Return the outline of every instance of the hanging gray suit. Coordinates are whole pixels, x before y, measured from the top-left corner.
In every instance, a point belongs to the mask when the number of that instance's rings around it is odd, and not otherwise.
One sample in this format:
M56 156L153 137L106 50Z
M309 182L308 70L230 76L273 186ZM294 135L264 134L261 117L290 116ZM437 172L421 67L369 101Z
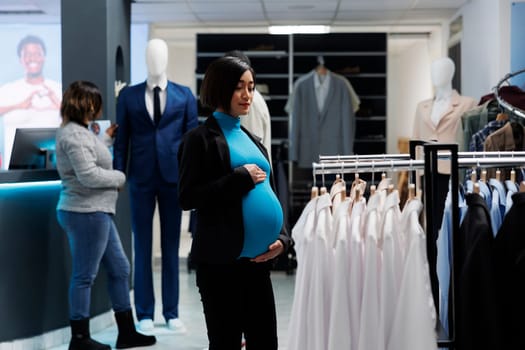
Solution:
M355 117L352 106L351 97L348 87L348 83L338 76L329 72L330 76L328 94L321 111L319 111L314 84L315 70L299 79L294 88L291 114L290 159L298 162L298 167L311 168L313 162L319 161L319 155L352 155L355 135Z

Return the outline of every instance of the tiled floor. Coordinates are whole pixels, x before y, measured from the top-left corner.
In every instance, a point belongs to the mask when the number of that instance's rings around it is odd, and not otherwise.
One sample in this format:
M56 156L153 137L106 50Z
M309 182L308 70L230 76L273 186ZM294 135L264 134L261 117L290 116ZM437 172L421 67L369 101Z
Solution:
M185 260L186 253L191 240L188 233L183 233L181 244L180 295L179 311L181 319L185 324L189 332L183 335L174 334L166 328L161 314L160 297L160 270L156 265L155 272L155 284L157 303L154 322L156 327L152 333L157 336L157 343L153 346L146 348L153 350L201 350L207 348L207 338L203 314L198 291L195 285L195 272L188 273ZM295 276L276 270L272 275L277 307L278 320L279 350L286 350L287 330L293 295ZM117 334L116 324L92 335L92 337L99 341L110 345L114 347ZM58 347L50 348L54 350L67 350L67 343Z

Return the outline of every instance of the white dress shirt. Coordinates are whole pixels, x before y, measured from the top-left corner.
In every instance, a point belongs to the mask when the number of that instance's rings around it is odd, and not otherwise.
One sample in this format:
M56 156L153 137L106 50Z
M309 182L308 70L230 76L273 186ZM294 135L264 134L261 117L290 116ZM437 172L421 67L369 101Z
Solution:
M147 86L145 94L145 101L147 110L152 120L154 120L154 108L153 104L154 104L153 100L154 96L153 89L157 86L159 86L161 90L159 91L161 115L163 114L166 106L167 98L167 83L168 83L167 79L164 79L159 82L153 83L147 80Z

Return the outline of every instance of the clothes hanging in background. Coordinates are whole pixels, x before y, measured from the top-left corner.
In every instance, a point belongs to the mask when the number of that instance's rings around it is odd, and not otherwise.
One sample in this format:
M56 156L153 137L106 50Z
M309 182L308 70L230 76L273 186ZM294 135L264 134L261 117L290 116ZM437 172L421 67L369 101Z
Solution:
M474 134L470 140L468 150L471 152L482 152L484 148L485 142L490 135L491 134L497 131L507 124L508 120L492 120L485 125L482 129Z
M498 93L503 100L511 104L513 106L525 110L525 92L520 87L513 85L507 86L502 86L498 88ZM481 97L479 103L480 105L484 103L489 100L492 100L496 98L494 93L490 93Z
M485 141L484 146L484 151L521 151L525 150L524 141L525 127L516 122L511 122L506 124L498 130L489 135ZM510 169L503 168L501 171L501 178L508 179L510 175ZM495 177L495 173L496 169L488 169L488 175L490 178ZM518 177L517 182L523 181L521 177Z
M410 199L403 212L399 212L399 196L396 190L388 192L381 184L368 201L362 196L347 196L330 215L329 193L310 199L292 231L296 244L298 264L292 309L289 326L288 350L326 350L345 349L406 350L437 349L435 329L436 313L432 301L424 231L419 222L422 203L418 198Z
M463 138L460 150L479 151L483 150L482 145L484 141L489 134L498 129L493 126L491 130L485 130L483 133L484 137L482 139L474 140L473 135L485 128L490 122L496 120L499 113L503 112L508 113L510 112L501 107L498 102L494 93L489 93L481 97L478 106L464 113L461 118L463 134ZM508 102L512 105L521 109L525 109L525 92L518 87L512 86L503 86L498 89L498 93L502 99Z
M388 350L423 349L436 349L436 342L434 328L436 324L437 317L430 291L430 281L427 268L426 249L426 235L419 222L419 215L424 207L419 199L412 199L407 202L402 214L401 227L407 239L405 258L395 312L386 348Z
M460 225L458 254L455 261L455 268L458 274L457 299L455 304L457 348L463 350L492 349L501 349L501 325L497 303L496 294L495 266L492 248L494 241L494 237L490 222L490 214L485 200L477 193L466 194L466 201L468 208L463 221Z
M496 120L498 114L501 110L496 99L492 99L488 100L482 104L467 111L461 116L462 138L460 146L460 150L477 151L483 151L483 143L488 134L483 133L484 136L480 143L473 143L473 136L483 129L487 124L495 120Z
M290 141L290 160L297 161L298 166L304 168L311 168L312 162L317 161L320 154L353 154L353 147L355 135L355 115L348 80L327 70L324 80L328 85L316 92L316 87L324 86L315 70L298 79L294 86L294 90L287 104L287 110L290 115L291 128ZM324 96L322 91L325 91L326 95L321 109L318 102Z
M513 205L506 217L503 224L494 241L494 251L496 282L498 288L496 299L500 304L501 316L502 341L497 349L525 349L525 339L522 334L523 326L523 316L525 312L525 236L523 230L525 223L525 193L515 193L512 197Z

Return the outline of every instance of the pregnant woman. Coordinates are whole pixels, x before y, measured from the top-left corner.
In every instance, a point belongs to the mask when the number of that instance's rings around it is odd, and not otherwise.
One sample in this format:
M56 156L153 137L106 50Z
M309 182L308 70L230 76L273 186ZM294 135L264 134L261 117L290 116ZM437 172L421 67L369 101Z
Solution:
M255 86L255 73L249 65L236 57L222 57L211 63L206 72L200 91L201 104L214 111L202 125L188 132L179 147L179 201L184 210L195 209L197 224L193 239L191 255L196 265L196 280L203 306L207 328L210 350L225 350L240 349L243 334L249 350L278 350L275 303L270 276L271 260L286 251L293 242L283 228L283 212L274 190L273 180L267 151L258 139L240 125L240 119L249 112Z

